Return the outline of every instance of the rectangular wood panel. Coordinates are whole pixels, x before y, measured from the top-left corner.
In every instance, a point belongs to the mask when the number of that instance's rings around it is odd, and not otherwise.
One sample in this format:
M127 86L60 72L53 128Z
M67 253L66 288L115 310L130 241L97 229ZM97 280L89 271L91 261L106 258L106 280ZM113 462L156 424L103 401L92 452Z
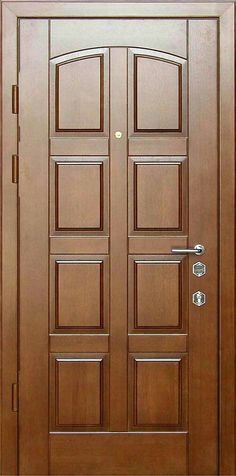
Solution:
M56 256L51 258L50 292L51 298L51 308L50 315L52 332L60 332L64 333L69 332L104 332L107 327L109 301L108 303L109 287L108 260L106 256L93 257L85 256L78 257L69 255L67 256Z
M80 355L76 354L52 354L51 359L51 429L56 429L61 431L76 430L85 431L103 429L107 419L107 414L108 410L107 405L107 356L94 354L89 355L87 354Z
M51 147L51 155L64 155L89 156L97 154L98 155L108 155L108 138L102 137L52 137L50 141Z
M74 475L82 474L91 475L125 475L129 476L138 475L154 475L161 476L166 475L170 476L183 475L187 475L187 462L186 458L187 444L186 433L175 433L147 434L129 434L125 433L78 435L50 435L51 453L51 475L63 475L67 474Z
M129 328L130 332L152 333L167 332L179 332L187 327L187 312L186 303L184 297L187 293L186 266L186 261L183 256L175 257L162 256L158 257L145 255L144 260L142 257L134 256L129 258Z
M94 238L88 237L58 236L54 236L50 238L50 250L51 254L63 254L65 251L69 254L108 254L109 248L109 237L92 237Z
M183 428L186 423L187 370L186 365L186 356L173 356L173 354L168 354L160 356L153 354L149 355L137 354L130 356L130 422L131 428L148 430L165 428L173 430Z

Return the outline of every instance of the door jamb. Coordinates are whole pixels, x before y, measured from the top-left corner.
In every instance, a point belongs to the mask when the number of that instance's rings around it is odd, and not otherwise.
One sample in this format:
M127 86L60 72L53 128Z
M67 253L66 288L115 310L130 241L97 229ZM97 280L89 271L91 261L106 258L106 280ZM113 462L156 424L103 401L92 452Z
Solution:
M17 84L17 22L20 17L36 18L61 17L147 17L218 18L220 34L219 41L220 61L219 140L219 182L220 194L219 207L220 219L219 228L220 244L219 287L220 291L219 308L219 446L220 475L234 475L236 471L235 452L235 342L234 302L235 288L235 206L235 167L234 163L235 149L235 104L234 100L235 79L234 64L235 50L234 3L158 3L146 4L138 0L135 4L129 3L95 3L87 1L83 3L66 1L62 3L33 1L29 2L7 1L2 2L2 48L4 59L2 81L2 145L1 224L2 264L1 277L2 287L1 354L1 439L2 458L0 474L17 474L17 413L12 406L12 385L17 382L17 264L17 225L18 185L12 182L12 155L17 153L18 127L17 115L12 113L12 104L11 89L13 84Z

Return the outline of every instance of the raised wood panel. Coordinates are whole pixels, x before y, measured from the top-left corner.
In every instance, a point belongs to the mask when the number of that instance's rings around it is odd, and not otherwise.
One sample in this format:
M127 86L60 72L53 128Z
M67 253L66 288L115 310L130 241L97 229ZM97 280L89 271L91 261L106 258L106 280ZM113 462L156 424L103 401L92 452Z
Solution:
M107 327L108 301L108 261L107 257L96 257L96 259L89 257L74 257L56 256L51 259L51 277L50 290L51 298L51 330L57 332L88 332L89 329L95 332L103 332Z
M61 56L50 61L50 120L51 137L87 137L108 136L109 104L109 56L107 48L95 48L92 50L88 50L69 52L65 55Z
M134 132L161 132L172 131L180 132L182 129L182 66L162 59L134 55L134 71L135 75L134 79L135 89L134 93L135 97L134 104L135 112Z
M137 48L129 48L128 52L129 96L129 138L143 134L151 138L166 135L175 141L177 136L182 137L186 137L187 131L187 61L181 58L170 54L168 50L159 51Z
M184 257L174 257L162 256L158 257L151 256L139 257L135 256L129 258L129 326L130 332L163 332L168 330L168 332L179 332L185 328L187 323L186 306L185 300L187 280L186 279L186 263Z
M103 98L104 94L103 89L103 59L101 55L92 57L80 59L58 65L56 71L56 131L103 131Z
M85 235L89 233L97 234L106 234L108 229L108 160L105 158L92 157L88 159L84 157L56 157L51 159L51 234L56 234Z
M75 431L79 428L82 431L94 430L103 428L106 420L105 416L106 390L106 379L107 365L106 356L94 354L89 356L87 354L80 356L77 354L70 355L66 354L51 355L51 429L55 429L66 430L70 429Z
M142 19L142 21L133 19L123 21L119 19L75 19L65 20L51 20L51 57L60 55L80 49L92 48L98 46L103 47L104 45L113 46L137 46L164 51L184 57L187 55L187 41L186 20L174 20ZM78 39L78 30L80 33Z
M173 157L166 159L155 157L157 158L129 158L129 210L130 234L137 233L152 233L177 231L184 231L186 227L186 219L187 191L185 158L175 159Z
M51 458L51 475L63 475L68 474L77 476L78 474L95 475L103 474L108 476L113 475L155 475L159 476L168 475L187 475L187 433L163 433L159 434L123 433L119 433L80 435L59 435L53 434L50 436Z
M140 355L130 356L130 411L130 424L132 429L155 429L168 428L177 429L184 428L186 419L186 379L187 375L186 370L186 356L178 356L168 355L156 356L150 354L146 356Z

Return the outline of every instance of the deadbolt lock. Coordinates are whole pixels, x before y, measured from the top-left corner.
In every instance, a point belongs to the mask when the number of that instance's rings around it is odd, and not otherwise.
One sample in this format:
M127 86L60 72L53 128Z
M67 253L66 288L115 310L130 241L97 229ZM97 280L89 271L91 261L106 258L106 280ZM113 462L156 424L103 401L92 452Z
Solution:
M206 295L202 291L198 291L194 293L193 292L192 300L193 304L199 307L204 305L206 302Z
M193 274L198 277L200 277L206 274L206 265L203 263L199 261L199 262L193 264Z

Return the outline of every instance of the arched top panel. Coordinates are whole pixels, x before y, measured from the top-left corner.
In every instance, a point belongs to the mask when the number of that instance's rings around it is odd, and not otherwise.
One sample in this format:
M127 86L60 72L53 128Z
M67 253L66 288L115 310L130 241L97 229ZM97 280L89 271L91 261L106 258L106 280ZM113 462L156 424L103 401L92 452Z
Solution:
M105 117L107 112L108 93L108 49L102 49L96 48L96 49L73 53L61 56L55 59L51 60L51 71L52 97L51 108L52 112L51 116L54 133L74 133L85 132L104 133L106 128L107 117Z
M150 133L175 132L180 133L184 132L186 116L185 112L186 104L186 60L169 54L144 49L132 48L129 51L129 66L130 88L129 92L133 105L133 121L131 133Z

